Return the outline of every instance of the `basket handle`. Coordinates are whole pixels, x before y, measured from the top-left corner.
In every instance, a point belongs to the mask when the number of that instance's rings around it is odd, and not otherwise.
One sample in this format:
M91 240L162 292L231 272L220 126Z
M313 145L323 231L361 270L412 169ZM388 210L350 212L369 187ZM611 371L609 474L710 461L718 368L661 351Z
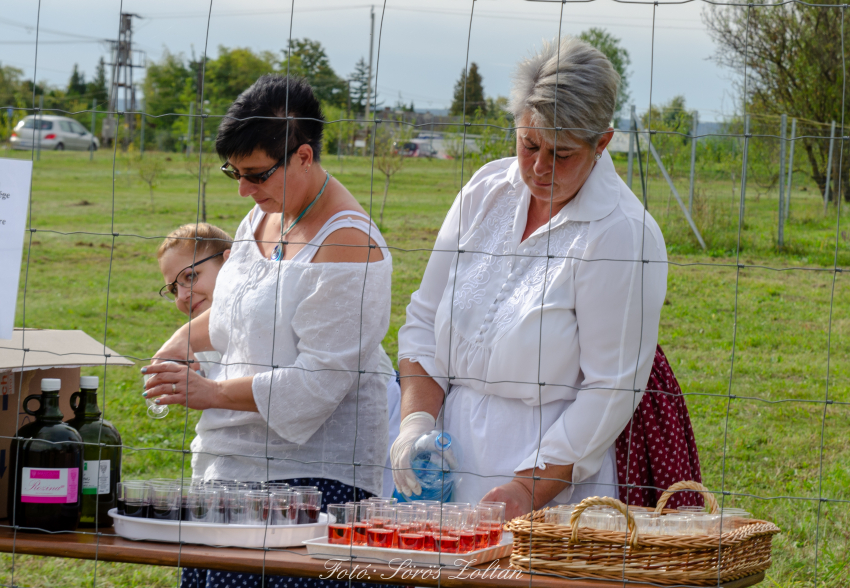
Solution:
M625 504L615 498L598 496L584 499L572 512L570 523L571 530L570 543L573 544L578 542L579 519L583 511L590 506L602 505L611 507L619 511L626 517L629 535L628 540L628 546L632 549L636 549L638 542L638 534L635 521Z
M712 493L706 487L699 483L694 481L681 481L672 485L662 494L657 503L656 512L661 513L668 500L676 491L683 490L693 490L701 493L710 510L711 514L717 514L719 510L718 504Z

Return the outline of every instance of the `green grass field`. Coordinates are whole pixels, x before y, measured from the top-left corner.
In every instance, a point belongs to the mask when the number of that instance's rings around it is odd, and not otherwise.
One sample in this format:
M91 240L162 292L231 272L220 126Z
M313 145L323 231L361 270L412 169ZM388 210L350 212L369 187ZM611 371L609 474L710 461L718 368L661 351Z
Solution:
M660 339L688 401L699 444L704 484L732 493L723 499L779 524L783 531L775 540L775 560L765 586L811 586L817 569L818 586L847 586L850 575L850 427L850 290L847 275L831 271L837 258L839 267L849 266L848 232L839 226L835 207L826 215L814 185L797 173L783 251L776 249L777 195L748 190L740 256L741 269L736 267L738 227L738 169L700 170L694 216L710 250L699 249L667 187L652 165L648 185L648 208L663 229L671 262L667 298L661 321ZM174 307L156 295L162 281L153 255L162 237L178 225L197 220L198 200L197 161L187 162L181 155L147 154L162 159L166 169L152 201L129 158L100 150L91 164L86 153L44 153L35 167L32 197L32 242L27 239L16 323L38 328L81 329L121 353L134 357L138 368L184 320ZM460 184L460 165L451 161L409 160L391 183L383 232L394 253L392 324L384 345L391 357L397 352L396 338L410 294L417 288L434 239ZM177 407L164 421L145 417L139 369L109 368L100 404L122 433L125 445L124 477L181 475L181 448L188 447L198 415ZM98 586L175 586L180 574L174 569L3 554L0 583L34 587L91 585L96 573ZM235 183L214 171L207 189L208 220L232 233L253 204L237 197ZM328 157L324 164L369 209L371 201L377 217L384 177L375 176L373 193L368 159ZM679 192L687 197L687 177L676 178ZM0 152L1 157L30 158L30 153ZM104 376L103 368L86 368L85 373ZM625 175L625 161L617 160L618 169ZM846 502L818 502L818 497Z

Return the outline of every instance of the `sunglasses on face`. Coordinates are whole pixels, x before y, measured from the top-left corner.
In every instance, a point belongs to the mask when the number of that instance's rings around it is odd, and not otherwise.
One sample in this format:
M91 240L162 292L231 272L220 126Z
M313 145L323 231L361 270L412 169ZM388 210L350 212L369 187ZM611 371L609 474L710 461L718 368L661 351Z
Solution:
M280 160L272 167L264 172L249 174L242 174L231 167L229 162L225 162L220 169L229 178L236 180L244 179L248 182L254 184L262 184L270 178L280 166L284 164L289 158L302 145L299 145L285 155L285 157Z
M178 292L178 285L189 290L197 282L198 274L193 269L209 260L223 255L224 251L218 253L203 259L185 268L178 273L177 278L172 282L162 287L159 292L160 296L169 300L173 301L177 298Z

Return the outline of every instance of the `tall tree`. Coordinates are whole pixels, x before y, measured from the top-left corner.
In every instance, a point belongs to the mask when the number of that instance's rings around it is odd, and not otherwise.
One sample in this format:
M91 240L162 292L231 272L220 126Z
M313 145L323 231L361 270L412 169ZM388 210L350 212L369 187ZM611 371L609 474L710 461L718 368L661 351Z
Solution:
M354 72L350 75L351 85L351 107L354 113L360 113L365 112L365 104L367 91L369 80L369 69L368 64L362 56L355 65Z
M86 94L87 90L84 73L79 71L78 64L74 63L73 70L67 88L67 95L76 97Z
M281 72L304 77L311 85L317 98L324 103L344 108L347 102L347 83L335 73L331 66L325 50L320 42L305 38L304 39L292 39L291 50L283 50L284 59L280 66Z
M108 98L108 93L106 71L106 66L103 57L101 57L96 68L94 77L87 84L86 92L89 96L89 98L94 98L100 103L105 103Z
M476 63L472 62L469 67L469 72L462 71L459 79L456 83L452 103L450 109L451 115L459 115L464 114L468 116L472 115L479 109L483 115L487 113L487 103L484 96L483 83L483 79L479 71Z
M580 39L590 44L604 54L609 60L621 79L614 113L620 113L630 99L629 84L628 78L629 74L628 68L631 63L629 52L620 44L621 40L611 34L604 29L595 27L583 32L579 35Z
M786 113L790 117L828 124L850 114L850 106L842 101L846 74L843 62L850 60L850 44L842 44L842 20L841 4L835 0L824 0L818 7L801 4L773 4L751 8L746 5L708 8L703 17L710 34L717 44L716 62L738 72L742 100L747 112L778 115ZM823 193L825 189L829 141L810 135L829 133L822 127L812 127L810 132L797 133L809 162L812 177ZM832 178L842 176L845 200L850 201L850 158L843 158L843 169L838 173L838 158L834 157ZM835 7L823 7L824 3Z

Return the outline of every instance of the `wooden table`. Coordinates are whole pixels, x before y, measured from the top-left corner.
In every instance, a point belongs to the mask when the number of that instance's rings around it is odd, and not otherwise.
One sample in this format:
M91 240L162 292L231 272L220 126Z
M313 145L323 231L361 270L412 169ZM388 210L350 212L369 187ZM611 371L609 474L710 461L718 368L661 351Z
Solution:
M347 580L350 573L354 581L423 586L442 586L449 588L623 588L624 582L567 579L541 574L527 574L509 568L507 558L491 563L490 567L480 566L466 570L419 568L363 562L356 562L313 559L307 555L305 547L282 550L264 550L210 547L184 544L182 548L177 544L127 540L114 535L113 528L103 529L100 535L79 533L45 534L17 532L6 526L0 528L0 552L82 559L176 567L195 567L228 571L311 577L327 577L333 572L336 579ZM742 588L758 584L765 578L763 573L723 584L723 588ZM648 588L648 584L627 582L627 588ZM405 572L417 576L402 577Z

